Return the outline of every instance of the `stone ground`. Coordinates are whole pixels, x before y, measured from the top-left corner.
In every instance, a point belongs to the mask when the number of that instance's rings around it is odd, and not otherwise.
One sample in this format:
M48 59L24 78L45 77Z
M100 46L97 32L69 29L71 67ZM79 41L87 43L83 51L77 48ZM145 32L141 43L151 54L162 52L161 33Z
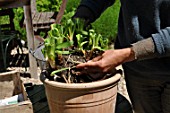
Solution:
M124 98L125 96L127 100L128 99L130 103L130 101L129 96L127 91L126 84L124 76L124 74L122 74L122 76L118 84L118 92L124 96ZM116 68L121 69L122 69L123 71L122 66L119 66Z

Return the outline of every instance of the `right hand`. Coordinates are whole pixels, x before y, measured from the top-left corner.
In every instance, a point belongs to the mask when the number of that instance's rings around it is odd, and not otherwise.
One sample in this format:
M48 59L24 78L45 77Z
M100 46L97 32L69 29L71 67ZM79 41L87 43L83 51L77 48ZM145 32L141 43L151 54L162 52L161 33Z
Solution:
M85 63L83 63L79 64L75 67L83 70L82 73L93 74L95 77L95 73L99 73L104 75L104 74L108 73L112 73L113 70L119 65L123 64L123 63L131 61L135 59L134 53L132 49L130 48L125 48L123 49L119 49L115 50L111 49L112 50L107 50L101 55L93 59L92 60Z

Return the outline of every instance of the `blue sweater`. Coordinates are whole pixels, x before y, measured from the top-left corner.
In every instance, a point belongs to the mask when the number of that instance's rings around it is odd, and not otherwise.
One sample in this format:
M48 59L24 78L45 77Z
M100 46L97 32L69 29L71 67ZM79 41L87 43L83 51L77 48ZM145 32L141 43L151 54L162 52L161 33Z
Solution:
M119 16L118 27L118 36L117 40L115 44L116 48L120 48L129 47L130 45L142 40L146 40L147 38L151 37L154 43L155 51L155 56L151 59L139 60L127 63L124 64L125 67L133 71L140 76L143 77L153 78L164 79L170 78L170 0L120 0L121 2L121 7ZM98 18L105 9L110 6L114 4L114 0L82 0L80 6L83 6L88 7L93 15L93 21Z

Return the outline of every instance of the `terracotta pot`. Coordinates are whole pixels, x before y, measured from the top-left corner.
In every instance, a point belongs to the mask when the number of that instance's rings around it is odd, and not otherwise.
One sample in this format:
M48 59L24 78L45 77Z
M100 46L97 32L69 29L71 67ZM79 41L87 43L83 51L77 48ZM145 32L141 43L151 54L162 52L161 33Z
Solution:
M69 84L53 81L48 80L42 73L41 75L41 79L44 84L48 101L49 106L50 110L50 113L114 113L115 109L116 100L117 92L117 86L118 82L120 79L121 75L118 73L112 77L104 80L92 82L90 83L79 83Z

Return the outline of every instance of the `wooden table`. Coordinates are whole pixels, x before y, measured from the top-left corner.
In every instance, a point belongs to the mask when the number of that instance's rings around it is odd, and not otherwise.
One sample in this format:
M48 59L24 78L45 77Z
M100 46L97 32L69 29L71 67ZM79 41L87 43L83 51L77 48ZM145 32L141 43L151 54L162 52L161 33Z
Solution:
M32 21L31 12L31 8L30 6L31 0L0 0L0 8L12 8L23 7L24 9L24 14L26 25L27 39L28 45L28 49L32 48L33 50L35 49L34 40L35 42L34 35ZM34 79L38 79L37 67L37 63L35 58L29 53L29 59L30 71L31 77L36 78Z

